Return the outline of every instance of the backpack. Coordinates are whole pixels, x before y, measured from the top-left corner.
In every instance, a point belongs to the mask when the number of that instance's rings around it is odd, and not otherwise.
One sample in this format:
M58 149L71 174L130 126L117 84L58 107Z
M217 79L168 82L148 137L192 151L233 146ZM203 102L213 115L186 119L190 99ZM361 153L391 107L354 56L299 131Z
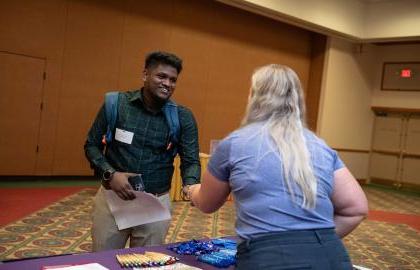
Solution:
M169 99L162 108L164 115L169 127L169 142L167 150L172 150L172 154L174 157L177 153L176 147L179 142L180 134L180 126L178 114L178 107L176 103ZM113 139L113 131L114 133L116 123L118 110L118 106L119 92L109 92L105 94L105 107L106 119L108 124L106 133L104 136L104 144L108 145Z

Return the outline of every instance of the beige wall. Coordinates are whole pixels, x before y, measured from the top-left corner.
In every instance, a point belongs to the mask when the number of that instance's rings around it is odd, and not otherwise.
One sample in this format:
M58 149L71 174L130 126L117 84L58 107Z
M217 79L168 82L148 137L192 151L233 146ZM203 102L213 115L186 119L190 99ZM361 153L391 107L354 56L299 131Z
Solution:
M328 44L321 98L320 114L318 120L318 134L328 142L332 147L344 150L339 154L357 178L368 179L368 171L369 153L353 152L354 150L369 151L371 147L371 143L374 115L371 109L372 106L420 109L420 92L394 91L381 91L382 64L386 61L420 61L420 44L394 45L362 45L335 38L330 38Z
M337 151L339 152L339 156L349 169L356 179L359 179L368 180L369 172L369 166L370 154L368 153L346 152L348 151Z
M374 54L373 48L371 49L372 54L361 52L359 46L340 39L331 38L329 43L329 47L325 67L323 89L318 126L318 132L332 147L339 148L346 148L362 150L368 150L370 147L370 136L372 128L373 114L370 108L371 100L372 77L371 73Z
M372 68L376 56L375 48L372 46L362 48L358 45L340 39L330 38L328 46L328 52L326 58L323 87L317 133L333 148L369 151L371 142L371 135L374 115L371 110ZM357 178L362 179L367 179L368 157L368 153L346 152L340 155L343 160Z
M416 61L420 62L420 43L416 44L396 45L381 46L377 46L377 57L374 68L375 72L374 76L373 89L372 106L404 108L409 108L420 109L420 91L385 91L381 90L382 72L382 67L384 62L393 62Z
M366 12L363 37L365 40L382 39L407 39L416 37L417 41L420 37L420 1L416 0L395 0L391 1L370 1L366 6Z

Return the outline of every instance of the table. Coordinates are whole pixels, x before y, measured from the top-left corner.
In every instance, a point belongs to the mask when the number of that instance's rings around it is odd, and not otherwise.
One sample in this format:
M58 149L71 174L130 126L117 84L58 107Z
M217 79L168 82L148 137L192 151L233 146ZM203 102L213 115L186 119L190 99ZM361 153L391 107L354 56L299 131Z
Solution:
M98 263L109 269L113 270L132 269L130 268L121 268L117 261L115 256L116 254L137 253L144 253L144 251L151 251L163 253L173 256L179 257L181 263L186 264L200 268L210 270L220 269L196 260L195 256L187 255L179 255L167 249L168 244L163 246L147 247L129 248L116 250L104 251L92 253L82 253L66 255L61 255L41 258L33 259L24 259L16 261L12 261L1 263L0 261L0 270L40 270L44 266L72 264ZM223 269L235 269L233 267Z

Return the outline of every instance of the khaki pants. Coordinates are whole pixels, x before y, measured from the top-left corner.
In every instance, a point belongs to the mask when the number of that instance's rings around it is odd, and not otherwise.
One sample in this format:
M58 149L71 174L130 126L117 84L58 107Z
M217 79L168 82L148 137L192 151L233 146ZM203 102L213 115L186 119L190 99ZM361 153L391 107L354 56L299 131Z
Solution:
M121 249L125 247L128 239L129 239L129 246L132 247L160 245L164 243L165 238L169 228L170 220L151 223L129 228L119 231L114 218L111 213L105 198L104 188L100 187L95 197L92 218L93 223L91 230L93 243L92 248L94 252L106 250ZM158 197L158 198L169 210L171 206L169 193Z

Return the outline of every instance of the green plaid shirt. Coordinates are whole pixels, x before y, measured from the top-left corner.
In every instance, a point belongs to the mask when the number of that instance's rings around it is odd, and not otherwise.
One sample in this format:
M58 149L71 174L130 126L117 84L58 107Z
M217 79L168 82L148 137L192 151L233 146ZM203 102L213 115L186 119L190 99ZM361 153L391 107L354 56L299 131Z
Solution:
M173 164L174 158L171 151L167 149L169 142L169 128L163 112L153 113L145 109L143 102L142 92L138 90L131 92L119 93L118 114L116 124L116 128L134 133L132 143L128 144L115 139L115 131L113 140L108 146L104 154L104 147L102 143L102 137L106 133L107 125L104 104L101 108L88 134L84 147L86 156L94 169L96 175L101 176L105 170L112 169L121 172L141 173L147 193L162 193L169 190L174 169ZM178 113L181 129L180 141L176 148L181 160L181 175L184 185L199 183L201 172L199 157L198 134L197 125L192 113L188 108L178 105Z

